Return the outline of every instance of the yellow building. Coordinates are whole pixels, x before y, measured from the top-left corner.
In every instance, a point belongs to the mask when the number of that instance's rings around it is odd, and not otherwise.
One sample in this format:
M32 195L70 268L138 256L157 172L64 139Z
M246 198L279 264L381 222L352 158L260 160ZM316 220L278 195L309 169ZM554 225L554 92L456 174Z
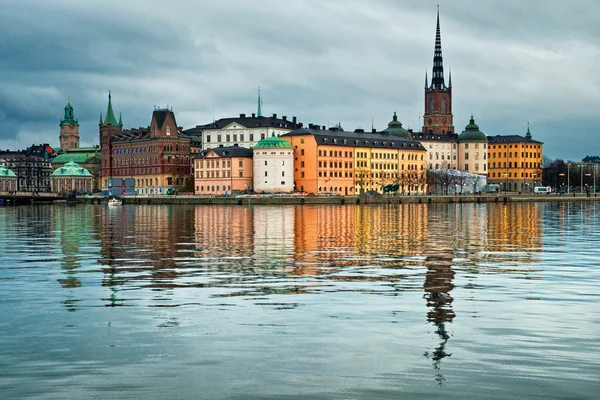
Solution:
M397 184L400 192L425 192L426 150L419 142L381 133L347 132L334 128L323 130L316 126L310 125L309 129L302 128L280 136L295 147L295 162L294 175L296 190L317 194L330 193L342 195L356 195L363 191L376 191L382 193L385 186Z
M500 184L502 189L506 191L512 191L525 193L532 192L534 187L541 185L542 171L542 151L543 143L532 139L529 127L526 136L524 137L518 135L488 136L489 148L489 164L488 183L493 184Z

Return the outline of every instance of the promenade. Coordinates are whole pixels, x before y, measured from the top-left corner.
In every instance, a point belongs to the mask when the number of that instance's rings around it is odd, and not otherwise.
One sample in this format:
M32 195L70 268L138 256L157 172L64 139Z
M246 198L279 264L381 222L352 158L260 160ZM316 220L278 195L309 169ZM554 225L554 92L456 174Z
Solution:
M286 196L264 195L218 196L177 195L173 196L164 195L152 196L123 196L123 204L155 204L160 205L179 204L212 205L222 204L227 205L252 205L321 204L359 205L370 204L399 204L414 203L418 204L449 203L497 203L520 202L577 202L600 201L600 197L596 195L576 194L565 195L551 194L500 194L464 195L460 196L446 195L417 195L377 196L304 196L290 195ZM92 197L79 197L78 201L84 203L99 204L108 202L108 198Z

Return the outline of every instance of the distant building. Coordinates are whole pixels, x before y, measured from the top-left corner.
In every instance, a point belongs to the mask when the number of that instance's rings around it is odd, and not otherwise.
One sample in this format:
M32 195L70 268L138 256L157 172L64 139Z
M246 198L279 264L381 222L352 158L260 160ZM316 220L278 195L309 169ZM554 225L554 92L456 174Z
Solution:
M261 140L253 147L253 159L254 191L260 193L292 193L294 190L294 148L290 142L272 135L271 137Z
M228 147L220 147L204 150L194 158L194 166L195 174L194 178L195 194L204 195L219 195L249 192L253 190L253 179L252 150L235 145Z
M101 150L99 145L95 147L82 147L69 150L61 150L61 153L52 160L52 167L54 171L62 167L67 163L74 162L89 171L93 177L93 191L99 191L101 186Z
M0 165L13 171L17 177L17 191L34 192L50 192L51 188L50 183L50 175L52 172L51 162L48 158L31 155L26 151L10 151L0 151Z
M74 192L81 194L84 193L91 193L93 190L93 176L88 170L73 162L68 162L53 172L51 176L51 184L53 192L61 194L68 194Z
M191 181L190 166L190 137L181 133L177 126L173 111L168 109L155 109L153 113L150 126L146 128L123 130L122 118L117 122L112 108L111 95L109 94L108 108L104 121L101 114L99 125L102 160L102 189L109 189L109 178L133 178L135 182L135 187L138 194L155 194L166 193L171 187L184 187Z
M532 136L528 126L527 132L525 136L513 135L506 135L488 136L489 148L489 166L488 183L500 184L503 190L511 191L532 192L533 187L541 185L542 171L543 143L532 139Z

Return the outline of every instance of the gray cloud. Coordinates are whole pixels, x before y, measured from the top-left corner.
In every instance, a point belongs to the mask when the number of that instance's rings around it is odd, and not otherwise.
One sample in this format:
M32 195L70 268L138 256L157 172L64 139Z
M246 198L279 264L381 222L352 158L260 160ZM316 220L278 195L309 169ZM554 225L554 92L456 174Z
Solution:
M305 0L248 2L243 0L158 2L153 0L119 2L114 0L77 2L58 0L52 2L4 0L0 20L0 148L24 146L43 141L58 145L58 124L69 95L81 124L82 142L96 144L98 113L105 110L107 92L112 89L114 109L122 111L125 127L147 126L154 105L173 105L179 124L189 127L223 117L256 111L256 87L260 85L264 98L264 112L297 117L302 121L325 125L341 122L345 129L370 128L372 117L378 129L384 128L395 110L405 125L419 130L423 108L423 86L425 70L431 71L435 25L436 1L327 1ZM529 2L457 0L441 2L442 38L446 73L452 66L455 124L459 131L473 113L482 130L489 134L524 134L528 120L535 138L546 142L545 151L549 156L579 159L589 153L600 153L590 148L600 117L596 111L600 103L600 79L595 69L600 63L600 44L595 23L600 15L593 0Z

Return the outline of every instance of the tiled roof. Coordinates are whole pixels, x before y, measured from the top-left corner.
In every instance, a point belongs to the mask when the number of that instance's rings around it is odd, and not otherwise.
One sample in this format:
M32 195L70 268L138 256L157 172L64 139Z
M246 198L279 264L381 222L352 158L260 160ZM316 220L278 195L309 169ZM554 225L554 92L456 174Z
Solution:
M194 159L204 159L209 152L214 152L219 155L219 157L223 158L238 157L253 157L253 150L242 147L236 146L230 146L228 147L218 147L210 149L207 149L198 154Z
M493 144L504 143L526 143L539 144L543 144L543 142L537 141L532 139L528 139L522 136L516 135L498 135L494 136L488 136L488 142Z
M282 135L279 137L294 136L303 136L310 135L314 136L318 144L325 145L334 145L354 147L388 148L399 149L425 150L422 144L415 140L408 140L393 136L376 133L351 132L339 131L336 130L332 131L301 128Z
M230 118L223 118L211 123L203 125L198 125L194 128L191 129L205 130L212 129L222 129L232 123L237 123L247 128L260 127L267 127L280 128L295 129L293 121L285 119L277 118L276 115L269 117L245 116L243 113L240 117ZM296 127L300 126L297 122Z

